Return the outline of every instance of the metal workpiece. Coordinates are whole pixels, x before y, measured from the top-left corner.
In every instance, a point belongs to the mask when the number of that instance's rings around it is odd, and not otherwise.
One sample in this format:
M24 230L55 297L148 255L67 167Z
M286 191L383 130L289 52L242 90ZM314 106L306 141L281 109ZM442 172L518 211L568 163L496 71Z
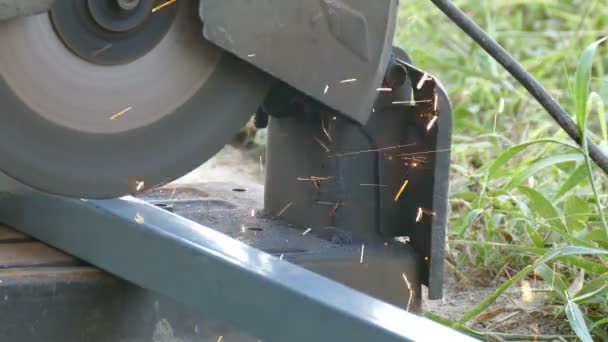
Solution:
M408 63L407 56L397 50L392 60L393 71L378 90L379 94L367 125L361 125L330 109L311 100L285 98L283 105L298 104L297 110L290 110L276 103L273 108L281 108L281 113L299 113L291 115L274 115L270 120L267 162L265 210L277 214L286 204L293 203L282 216L286 221L304 228L334 227L358 244L389 242L396 238L411 245L420 259L420 281L429 286L429 297L434 299L442 296L443 266L447 219L448 179L451 137L451 107L446 93L434 77Z
M4 222L32 236L131 282L166 296L214 320L218 320L266 341L427 341L431 333L433 339L457 341L470 339L449 329L363 294L235 240L223 234L131 197L112 200L87 200L69 199L37 192L3 177L1 181L4 195L0 197L0 216Z
M142 198L155 204L166 204L177 214L241 241L250 246L278 257L369 295L412 312L419 312L421 307L421 289L419 275L419 265L422 261L411 245L395 242L371 244L362 244L350 239L346 233L333 227L327 227L304 230L292 226L281 218L253 208L261 208L264 191L263 186L236 186L230 183L209 183L189 186L191 190L170 188L160 189L152 194L142 194ZM165 201L175 192L179 195L183 190L190 194L187 198ZM201 192L209 195L193 201L193 191ZM283 209L283 214L287 213L292 206L286 205Z
M22 16L26 16L33 15L46 12L50 10L56 0L0 0L0 21L6 20Z
M206 39L304 93L361 123L366 123L369 117L390 58L397 16L397 0L314 0L310 1L292 0L248 1L234 0L201 0L200 5L200 15L204 24L204 35Z

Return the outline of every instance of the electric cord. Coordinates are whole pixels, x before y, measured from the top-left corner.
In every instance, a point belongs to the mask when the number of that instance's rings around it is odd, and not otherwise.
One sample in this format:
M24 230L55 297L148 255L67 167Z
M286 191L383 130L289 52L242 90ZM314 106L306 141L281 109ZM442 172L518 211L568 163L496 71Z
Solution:
M525 70L523 66L490 36L461 10L450 0L431 0L435 5L493 58L505 68L542 106L570 137L580 146L582 145L582 140L577 126L566 111L530 73ZM588 138L588 147L589 155L596 165L602 169L608 175L608 156L592 141Z

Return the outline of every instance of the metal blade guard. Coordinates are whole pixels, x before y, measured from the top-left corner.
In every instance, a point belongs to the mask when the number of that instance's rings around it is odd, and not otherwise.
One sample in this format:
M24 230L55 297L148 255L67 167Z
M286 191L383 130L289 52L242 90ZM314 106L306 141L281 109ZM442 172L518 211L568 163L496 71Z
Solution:
M263 108L274 117L270 119L265 200L265 209L270 212L319 236L341 243L347 243L370 252L376 249L382 256L387 254L381 250L403 247L413 248L417 255L421 281L429 287L429 298L442 297L444 247L445 247L452 119L450 103L445 91L434 77L414 67L402 51L395 49L388 70L367 124L360 124L313 100L294 90L290 91L284 86L270 94ZM342 81L341 86L346 87L358 81L354 78ZM383 267L382 259L369 268Z

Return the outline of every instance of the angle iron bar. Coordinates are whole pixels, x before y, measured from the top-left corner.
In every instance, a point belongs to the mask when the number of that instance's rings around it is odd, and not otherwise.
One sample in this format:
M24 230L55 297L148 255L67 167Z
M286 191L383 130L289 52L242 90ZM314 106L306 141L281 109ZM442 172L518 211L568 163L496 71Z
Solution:
M220 320L266 341L426 341L431 340L468 341L472 339L429 320L414 315L251 247L218 232L131 197L112 200L88 200L68 199L31 190L0 176L0 220L32 236L138 285L165 295L196 310L208 318ZM396 282L402 275L395 275Z

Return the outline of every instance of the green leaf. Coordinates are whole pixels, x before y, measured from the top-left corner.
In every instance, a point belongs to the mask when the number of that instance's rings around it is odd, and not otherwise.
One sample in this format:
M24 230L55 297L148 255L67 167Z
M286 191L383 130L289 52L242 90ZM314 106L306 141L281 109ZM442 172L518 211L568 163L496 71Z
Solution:
M450 199L460 199L468 202L472 202L473 201L479 197L479 194L475 192L469 191L463 191L457 193L451 194Z
M608 317L606 317L594 323L591 329L589 330L592 330L603 325L608 324Z
M476 219L480 216L479 215L483 213L483 209L475 209L471 211L470 211L458 228L456 228L457 236L458 238L462 238L464 235L466 231L471 225L474 221Z
M524 253L539 255L543 255L548 252L546 248L533 247L520 245L481 241L455 240L451 240L447 243L454 244L471 245L498 248L503 248L513 250ZM601 263L594 262L583 258L570 256L558 256L557 260L586 270L587 271L597 274L603 274L608 272L608 266Z
M529 224L526 222L524 223L526 231L534 245L539 248L544 248L544 240L540 234Z
M605 242L606 238L605 234L603 230L592 230L584 235L582 238L583 240L593 242Z
M599 45L608 39L608 36L587 46L579 60L575 76L575 82L574 86L575 92L575 97L576 115L578 126L581 131L581 135L583 135L586 125L588 110L588 101L590 89L590 83L595 53Z
M559 164L571 162L580 162L584 160L584 156L579 153L571 153L567 154L563 154L552 156L538 160L531 164L526 166L523 170L514 174L511 180L506 187L512 187L526 180L533 175L538 172L546 169L552 166Z
M596 50L600 44L607 40L608 36L589 45L585 50L579 60L576 72L574 93L576 108L576 114L578 126L581 135L582 147L581 151L584 155L591 187L594 195L598 213L602 222L605 234L608 238L608 222L605 216L603 207L601 203L597 186L595 182L591 162L591 158L589 157L587 133L586 127L589 109L590 97L589 99L590 84L593 65L593 61Z
M548 252L538 259L532 264L527 266L505 282L490 295L487 297L479 304L461 317L457 323L462 325L476 317L482 312L488 308L491 304L495 302L498 297L515 283L521 280L540 265L561 256L584 255L608 255L608 251L585 247L569 246L567 247L556 248Z
M560 216L558 211L549 200L540 193L533 189L525 186L518 187L519 191L528 197L529 201L529 206L533 213L545 219L548 224L554 227L563 232L568 232Z
M550 267L545 264L541 264L536 268L536 272L540 274L544 281L547 285L551 286L551 288L561 300L565 302L568 300L567 287L561 275L557 273Z
M515 156L530 146L538 144L544 144L551 143L566 146L577 151L579 150L578 146L566 141L551 139L540 139L520 144L512 147L503 152L493 161L488 170L488 179L492 179L496 177L498 171L509 161Z
M557 192L554 199L559 199L572 189L575 187L588 177L586 165L583 164L576 168L576 169L570 176L563 184Z
M571 233L576 233L581 231L585 226L585 222L588 220L592 213L591 210L592 210L591 205L582 199L578 196L571 196L564 202L564 216L567 227Z
M572 301L568 301L565 310L570 324L573 330L580 339L584 342L594 342L587 327L585 323L585 318L582 312L579 307L576 303Z
M588 282L576 293L576 297L572 299L574 301L580 304L590 302L593 297L603 295L608 289L608 273L604 273L598 277Z
M604 285L592 291L579 295L578 295L574 298L571 300L579 304L583 304L591 302L595 299L599 299L596 297L599 297L608 292L608 284L604 284ZM602 298L598 300L604 301L604 299Z
M605 104L603 100L600 95L592 91L589 98L589 107L592 108L594 107L594 103L597 111L601 132L601 135L604 143L608 143L608 124L606 118L605 108Z

